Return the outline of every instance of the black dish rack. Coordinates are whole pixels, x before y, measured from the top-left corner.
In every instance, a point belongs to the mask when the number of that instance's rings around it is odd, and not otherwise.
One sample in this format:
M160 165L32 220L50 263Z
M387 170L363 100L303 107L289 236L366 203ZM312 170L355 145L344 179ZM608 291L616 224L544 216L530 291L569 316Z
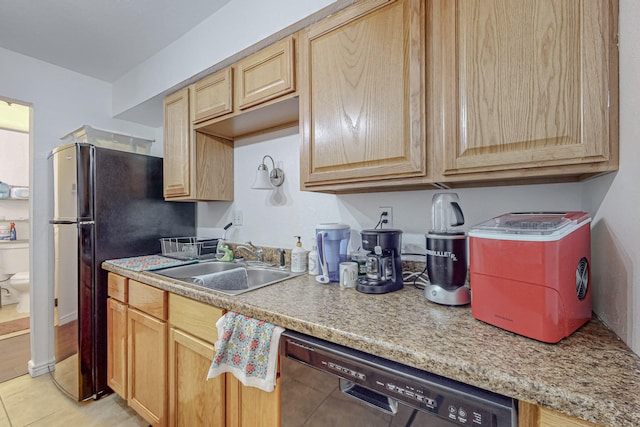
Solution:
M215 238L209 239L199 239L196 237L171 237L160 239L162 255L173 258L185 260L194 260L211 259L215 258L219 239Z

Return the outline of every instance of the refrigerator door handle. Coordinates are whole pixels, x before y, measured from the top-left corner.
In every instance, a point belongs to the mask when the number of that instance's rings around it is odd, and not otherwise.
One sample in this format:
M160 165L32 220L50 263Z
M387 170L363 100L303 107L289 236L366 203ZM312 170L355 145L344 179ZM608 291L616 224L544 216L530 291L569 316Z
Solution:
M51 220L50 219L49 224L59 225L63 225L76 224L77 222L78 221L64 220Z
M73 224L84 225L94 225L96 221L77 221L57 220L50 220L49 222L50 224L63 225L69 225Z

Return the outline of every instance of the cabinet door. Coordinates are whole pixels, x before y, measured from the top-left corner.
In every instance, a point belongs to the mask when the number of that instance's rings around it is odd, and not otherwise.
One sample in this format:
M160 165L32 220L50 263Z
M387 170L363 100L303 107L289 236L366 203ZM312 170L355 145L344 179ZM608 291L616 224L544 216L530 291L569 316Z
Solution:
M166 323L130 307L128 321L128 404L147 421L154 426L167 426L166 416L167 394L166 380L167 376L166 366L167 362L167 328Z
M360 2L308 28L300 36L301 85L299 89L302 139L301 170L303 185L309 188L316 184L422 176L426 175L426 144L424 134L424 17L423 2L419 0L370 0Z
M244 109L280 96L295 90L294 71L294 44L293 37L287 37L281 41L273 44L238 62L235 67L237 71L236 75L237 105L239 109Z
M563 174L562 166L609 161L612 156L610 149L610 131L616 127L611 118L610 97L617 90L612 86L613 64L610 59L615 26L610 12L613 2L606 0L533 0L522 2L502 0L465 1L438 0L433 3L435 10L440 13L441 45L440 57L433 60L443 65L441 80L443 112L444 175L555 166L557 174Z
M234 148L233 141L197 132L195 134L196 156L195 169L196 190L191 197L194 200L206 201L209 200L232 201L234 194Z
M189 113L189 88L185 88L166 97L164 101L164 156L163 171L164 193L165 198L189 196L191 191L191 166L192 162L191 133L191 121Z
M107 376L108 386L116 393L124 399L127 399L127 305L112 298L108 298L107 304Z
M189 105L193 97L194 84L165 98L164 105L164 197L168 200L195 201L233 200L233 141L193 131L191 113L195 107Z
M523 401L518 402L518 425L521 427L599 427L596 424L568 416L538 405Z
M233 93L232 86L232 68L228 67L205 78L194 84L194 123L196 123L232 112L233 107L232 98Z
M214 351L213 345L174 328L170 328L169 344L169 425L180 427L203 426L225 426L225 374L207 381L207 375L213 359Z
M281 394L280 387L281 378L277 377L276 386L273 391L268 393L254 387L248 387L239 382L233 375L227 373L227 385L226 389L227 397L227 412L226 423L227 427L271 427L280 425L280 398Z

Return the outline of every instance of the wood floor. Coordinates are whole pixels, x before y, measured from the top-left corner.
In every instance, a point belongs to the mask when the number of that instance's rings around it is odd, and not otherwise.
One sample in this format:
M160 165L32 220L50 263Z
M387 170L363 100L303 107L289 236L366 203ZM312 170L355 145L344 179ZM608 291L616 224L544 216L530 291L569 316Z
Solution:
M0 383L13 378L26 374L28 371L27 364L30 358L30 336L28 332L24 334L4 339L0 339L0 353L1 357L0 366Z
M30 339L28 327L29 313L20 313L16 311L17 305L15 304L4 305L0 309L0 325L5 325L0 330L3 334L0 334L0 383L13 378L26 374L28 371L27 364L30 359ZM27 329L19 331L16 329L23 329L14 326L21 321ZM14 327L8 327L13 324Z

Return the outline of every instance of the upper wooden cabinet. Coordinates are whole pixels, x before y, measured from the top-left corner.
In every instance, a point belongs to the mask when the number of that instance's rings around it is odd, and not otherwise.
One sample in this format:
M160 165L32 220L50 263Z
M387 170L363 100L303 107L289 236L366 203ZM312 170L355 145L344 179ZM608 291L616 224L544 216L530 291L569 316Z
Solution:
M193 122L197 123L232 112L233 110L232 67L229 67L204 78L194 84L194 115Z
M245 109L277 97L295 91L294 70L294 43L292 37L288 37L238 62L235 66L237 73L237 104L239 109Z
M195 201L226 200L233 200L234 191L233 182L233 142L222 138L196 132L192 128L193 115L196 109L194 91L196 86L192 85L166 97L164 101L164 196L166 200Z
M189 111L189 89L186 88L164 98L164 153L163 170L164 194L165 198L189 196L191 187L191 175L190 171L191 155L191 129Z
M246 57L229 67L203 79L195 84L195 107L194 128L199 132L230 139L245 136L266 130L294 124L298 121L298 105L296 87L296 63L295 36L289 36Z
M432 62L441 66L433 71L431 107L434 139L442 142L443 152L441 158L443 180L474 180L494 176L508 177L591 174L617 168L617 68L616 26L617 2L608 0L533 0L522 2L503 0L465 1L438 0L431 2L432 13L439 17L432 28Z
M370 0L359 2L301 31L300 39L301 186L304 190L342 192L427 188L433 185L456 186L578 180L618 168L618 99L617 0L534 0L516 3L505 0L464 1L460 0Z
M337 183L367 181L404 177L425 177L426 165L424 76L424 2L420 0L369 0L360 2L302 31L300 35L300 113L302 140L301 165L302 189L332 189Z

